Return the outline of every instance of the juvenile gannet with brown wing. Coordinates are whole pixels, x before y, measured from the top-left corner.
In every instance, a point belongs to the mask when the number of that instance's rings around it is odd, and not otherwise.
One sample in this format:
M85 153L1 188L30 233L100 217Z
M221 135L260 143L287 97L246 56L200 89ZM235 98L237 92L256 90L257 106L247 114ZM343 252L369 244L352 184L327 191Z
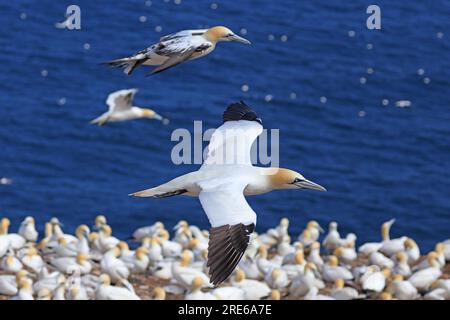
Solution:
M212 226L210 233L208 249L208 264L212 284L217 285L226 280L235 268L243 255L248 245L250 234L254 231L256 222L256 214L246 201L245 196L261 194L278 189L300 189L304 188L325 191L323 187L306 179L300 174L289 169L256 167L252 165L250 157L250 150L253 143L263 130L261 118L243 102L231 104L223 114L223 125L216 129L208 147L207 156L200 170L183 175L157 187L134 193L132 196L162 198L181 194L198 197L206 214Z
M217 26L208 29L188 30L184 30L176 33L161 37L159 42L131 56L106 62L106 64L114 66L125 67L124 73L128 75L132 73L134 69L140 65L157 65L160 66L152 70L151 74L155 74L186 61L195 59L207 55L215 49L217 42L224 41L234 41L250 45L250 41L235 34L229 29L223 26Z

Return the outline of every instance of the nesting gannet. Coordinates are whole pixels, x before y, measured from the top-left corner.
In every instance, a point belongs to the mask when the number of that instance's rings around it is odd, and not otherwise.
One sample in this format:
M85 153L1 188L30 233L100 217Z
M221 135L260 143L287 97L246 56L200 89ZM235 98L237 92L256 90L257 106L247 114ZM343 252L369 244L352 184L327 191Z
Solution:
M38 237L38 233L35 228L35 221L33 217L29 216L24 219L24 220L21 224L18 233L26 240L32 242L36 242L36 241Z
M361 299L365 297L364 295L360 295L357 290L351 287L345 287L345 283L343 279L336 279L335 283L335 287L331 290L330 296L337 300L346 300Z
M123 287L112 286L110 277L106 274L102 274L99 278L100 284L97 289L95 293L96 299L101 300L141 300L136 294L127 289Z
M442 274L439 263L434 255L428 255L427 259L429 263L430 267L417 271L411 275L407 280L420 291L426 291L430 287L433 282L439 278Z
M339 246L334 250L333 254L338 257L341 261L347 264L349 264L355 260L357 259L357 254L354 248L352 247L343 247Z
M91 121L91 124L97 124L100 126L105 124L108 122L114 122L138 119L143 119L143 118L159 120L166 124L168 123L168 119L164 118L153 110L148 108L137 107L132 105L134 97L138 90L139 89L123 89L109 94L106 103L109 107L108 111L102 114L102 115Z
M319 289L316 287L311 287L308 293L304 296L304 300L335 300L335 298L325 295L319 294Z
M395 219L392 219L382 224L381 229L382 240L382 244L379 250L379 251L388 256L391 256L397 253L397 252L404 251L405 248L404 243L407 238L403 236L403 237L395 239L390 239L390 230L391 226L395 223Z
M390 269L386 268L380 271L380 269L377 265L373 265L368 267L365 274L361 276L360 281L362 288L365 290L377 292L382 292L386 285L386 278L390 277L391 272Z
M250 45L249 41L235 34L228 28L221 26L217 26L209 29L189 30L184 30L176 33L161 37L159 42L131 56L106 62L108 64L114 66L125 66L124 73L128 75L132 73L134 69L140 65L157 65L160 66L152 70L151 74L157 73L172 67L183 62L205 56L214 50L217 43L221 41L234 41Z
M398 252L396 256L396 263L393 269L394 274L398 275L402 275L404 277L409 277L411 273L411 269L408 263L408 257L406 253L404 252Z
M91 264L87 255L83 253L79 253L76 257L57 257L51 259L49 263L59 271L62 273L66 273L70 270L76 269L80 271L81 274L86 274L90 272L92 268L92 264Z
M297 276L298 275L304 272L305 264L306 266L306 261L304 258L304 254L302 250L297 250L294 259L294 263L290 264L283 264L281 267L287 274L289 280L291 280Z
M217 300L217 297L211 293L207 292L202 292L201 290L204 285L204 281L202 277L196 276L192 279L191 286L191 287L188 291L185 296L185 300Z
M209 286L209 279L207 275L200 271L189 266L191 260L191 256L187 250L184 250L181 255L179 262L173 262L171 271L174 278L180 286L187 289L191 287L192 281L196 276L202 279L202 287L206 287Z
M128 279L129 275L130 275L130 271L124 262L118 258L120 255L120 251L119 247L115 247L105 253L100 263L101 271L104 273L108 274L112 281L115 283L123 279Z
M244 300L258 300L264 297L268 296L271 291L269 287L266 283L251 279L247 279L243 270L237 269L235 276L231 279L231 283L233 287L239 288L243 290L244 294Z
M353 279L353 276L351 272L346 268L338 265L338 258L333 255L329 257L329 259L328 263L323 266L322 275L322 276L325 281L334 282L338 279L341 278L345 280L349 280Z
M408 263L414 263L419 259L421 255L420 250L417 244L413 239L407 238L404 243L405 249L405 251L408 257Z
M16 250L20 249L24 247L26 243L26 240L20 235L16 233L8 233L9 228L10 224L10 220L7 218L3 218L0 220L0 243L6 241L1 239L8 239L9 241L9 245L12 249ZM6 237L4 238L2 236L2 235ZM1 243L0 247L2 247Z
M151 299L154 300L165 300L166 298L166 293L164 289L160 287L155 287L151 295Z
M0 275L0 295L2 295L13 296L17 294L18 290L17 282L16 280L16 276L14 275Z
M50 223L52 226L52 238L57 240L58 239L61 237L64 237L67 243L77 241L77 238L74 236L70 234L65 234L62 229L63 225L59 220L58 218L54 217L52 219L51 217Z
M389 258L388 258L381 253L379 252L374 252L370 255L369 260L370 264L377 265L382 268L393 268L395 264L394 261Z
M51 291L47 288L42 288L42 289L38 291L37 295L37 299L35 300L52 300L52 295Z
M308 222L306 227L300 235L299 234L298 240L304 244L307 247L318 240L320 233L324 231L318 223L317 221L313 220L312 220Z
M122 259L126 264L130 271L134 273L140 273L145 272L149 264L150 260L148 256L149 252L149 251L146 247L140 246L142 247L139 247L134 251L132 255Z
M98 246L102 253L110 250L117 246L120 241L119 239L113 236L112 235L112 230L110 226L108 225L102 225L99 232L98 241Z
M36 273L40 271L41 269L45 264L42 258L34 247L31 247L26 250L26 255L22 257L21 261L23 265L32 270Z
M94 229L96 230L100 230L100 229L103 225L107 225L107 220L105 216L103 215L97 215L94 222Z
M161 198L183 194L193 196L198 196L212 226L210 233L208 253L208 263L212 284L217 285L227 279L239 262L249 243L250 235L254 231L256 222L256 214L245 200L245 196L261 194L278 189L301 189L305 188L325 191L325 188L306 179L300 174L291 170L278 168L264 168L252 166L250 156L251 145L262 131L261 119L243 102L231 104L225 111L223 116L224 124L215 131L211 138L205 162L199 170L179 177L159 186L131 194L135 196Z
M337 222L333 221L329 223L328 233L322 243L323 247L329 250L333 250L337 248L337 247L341 245L341 239L340 235L338 231L338 226Z
M31 284L31 280L30 280L26 278L23 278L19 280L18 287L19 289L16 296L12 297L11 300L34 300L33 295L33 290Z
M392 287L392 293L394 297L400 300L411 300L415 299L419 297L417 290L409 281L405 281L402 275L400 274L396 274L391 284L390 283L390 287Z
M0 270L2 270L9 273L15 273L19 271L23 268L23 264L21 262L14 254L14 252L9 252L6 256L1 259L0 264Z
M307 263L304 270L304 274L299 275L293 279L289 287L290 294L294 297L303 297L309 292L312 287L316 287L319 289L325 288L325 284L321 280L316 278L313 270L317 270L317 267L312 263Z
M320 254L320 243L317 241L316 241L311 245L310 250L310 252L307 258L307 262L311 262L320 269L323 267L324 263L324 262Z
M288 278L287 272L284 269L280 268L273 268L271 271L266 274L264 279L267 284L273 289L278 289L280 290L286 287L291 282Z

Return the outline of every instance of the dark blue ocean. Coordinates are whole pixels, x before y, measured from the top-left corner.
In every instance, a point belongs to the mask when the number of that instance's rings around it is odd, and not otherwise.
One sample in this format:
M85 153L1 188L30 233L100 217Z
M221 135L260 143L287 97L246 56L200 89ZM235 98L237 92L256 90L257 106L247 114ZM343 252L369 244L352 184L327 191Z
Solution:
M162 220L169 228L182 218L206 228L208 222L197 199L181 197L158 200L127 197L128 193L159 184L179 175L197 169L198 165L174 165L170 160L171 149L176 143L169 140L175 128L193 129L193 120L202 120L205 129L220 126L222 112L230 102L243 99L256 110L267 128L280 128L280 166L294 169L327 188L327 193L308 191L281 191L247 199L258 214L258 232L273 226L284 216L291 218L291 232L297 235L309 219L317 219L324 227L332 220L339 221L341 232L356 232L359 242L379 239L379 224L391 218L398 219L392 230L393 236L407 235L417 240L423 249L431 249L435 242L450 238L450 3L446 1L376 1L381 8L381 30L368 30L366 26L366 8L372 1L290 1L203 1L184 0L179 3L160 0L146 1L0 1L0 177L12 178L12 184L0 185L0 216L10 216L14 231L25 216L35 215L40 231L49 217L58 216L69 233L80 223L91 224L96 214L105 214L116 235L127 238L136 227ZM185 29L203 28L216 25L225 25L252 41L251 47L235 43L219 43L213 54L147 78L147 68L138 68L131 77L98 63L131 54L152 44L163 35ZM156 121L141 120L98 127L89 125L89 121L106 110L105 100L110 91L138 87L135 105L152 107L172 120L167 127ZM67 6L74 3L81 7L81 30L57 30L53 24L64 19ZM395 107L397 100L411 100L410 108Z

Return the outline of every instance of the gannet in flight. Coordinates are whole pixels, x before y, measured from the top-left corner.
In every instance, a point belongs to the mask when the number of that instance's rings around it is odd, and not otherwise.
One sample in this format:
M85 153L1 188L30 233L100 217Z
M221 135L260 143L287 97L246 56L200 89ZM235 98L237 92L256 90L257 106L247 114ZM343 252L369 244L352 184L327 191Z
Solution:
M228 28L221 26L217 26L209 29L185 30L176 33L161 37L159 42L131 56L106 62L104 63L114 66L125 66L124 73L128 75L132 73L135 68L142 64L147 65L157 65L160 66L152 70L151 74L157 73L172 67L185 61L195 59L207 55L215 49L217 42L222 41L235 41L250 45L250 41L235 34Z
M263 131L262 120L243 102L231 104L223 114L223 125L216 129L210 141L205 161L199 170L183 175L156 187L131 194L135 196L144 197L163 198L182 194L191 196L198 197L212 227L210 233L208 248L208 264L211 281L214 285L220 284L232 273L243 255L248 245L251 233L255 230L256 214L246 201L245 196L262 194L279 189L310 189L325 191L323 187L306 179L299 173L288 169L256 167L252 165L250 158L251 145Z
M132 105L134 97L138 90L136 89L123 89L109 94L106 103L109 107L108 111L89 123L94 124L103 125L108 122L113 122L145 118L159 120L166 124L170 121L169 120L156 113L154 110L146 108L137 107Z

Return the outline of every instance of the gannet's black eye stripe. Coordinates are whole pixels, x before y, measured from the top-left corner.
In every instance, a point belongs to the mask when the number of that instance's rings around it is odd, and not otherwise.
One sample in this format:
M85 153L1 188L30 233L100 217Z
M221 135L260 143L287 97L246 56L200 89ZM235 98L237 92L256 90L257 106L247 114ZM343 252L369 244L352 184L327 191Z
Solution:
M295 178L293 182L290 184L293 184L304 181L304 179L296 178Z

